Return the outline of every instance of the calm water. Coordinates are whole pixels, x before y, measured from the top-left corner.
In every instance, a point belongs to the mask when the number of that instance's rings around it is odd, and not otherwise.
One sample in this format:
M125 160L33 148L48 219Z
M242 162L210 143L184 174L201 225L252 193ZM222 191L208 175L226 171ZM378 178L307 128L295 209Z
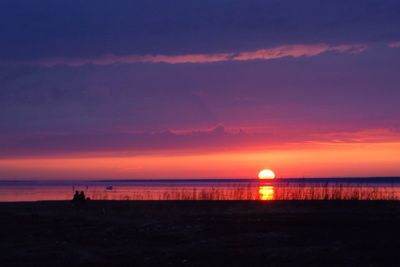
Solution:
M307 199L313 200L324 199L335 199L400 200L400 178L355 178L347 179L334 178L330 179L277 179L272 182L246 179L214 180L169 180L145 181L141 180L131 181L13 181L0 181L0 201L28 201L51 200L68 200L72 198L74 190L84 191L87 196L95 200L275 200L284 200Z

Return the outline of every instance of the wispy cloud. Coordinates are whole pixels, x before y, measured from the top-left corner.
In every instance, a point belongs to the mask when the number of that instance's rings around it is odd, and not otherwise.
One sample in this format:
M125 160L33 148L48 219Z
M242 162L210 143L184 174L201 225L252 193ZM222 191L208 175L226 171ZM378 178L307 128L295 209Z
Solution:
M268 60L280 58L285 57L291 57L295 58L302 57L310 57L319 55L323 53L329 52L348 53L358 53L362 52L367 49L366 45L357 44L353 45L331 45L321 43L323 44L297 45L289 45L279 46L267 49L256 50L256 51L243 52L234 57L234 60Z
M320 43L318 44L305 44L283 45L270 48L234 53L202 54L163 55L162 54L150 55L137 55L133 54L129 55L104 55L92 58L77 58L59 57L47 58L35 61L25 62L25 63L50 67L56 65L81 66L90 64L97 65L127 64L138 63L155 63L178 64L199 64L232 61L266 60L270 60L288 57L294 58L305 57L313 57L327 52L346 53L359 53L366 50L368 46L361 44L353 44L335 45Z
M391 42L387 45L391 48L400 48L400 41L394 41L392 42Z

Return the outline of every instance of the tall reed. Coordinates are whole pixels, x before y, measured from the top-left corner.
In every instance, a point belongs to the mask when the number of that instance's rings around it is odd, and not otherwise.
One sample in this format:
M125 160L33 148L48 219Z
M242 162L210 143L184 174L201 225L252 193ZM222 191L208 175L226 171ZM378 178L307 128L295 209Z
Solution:
M245 186L241 185L219 188L221 187L199 188L185 188L181 189L177 188L161 190L146 189L118 191L118 187L114 190L94 191L88 192L91 199L98 200L400 200L400 187L389 186L383 187L374 187L363 185L350 186L345 184L324 184L314 185L283 183L275 183L277 184L265 186L261 185L259 186L249 185Z

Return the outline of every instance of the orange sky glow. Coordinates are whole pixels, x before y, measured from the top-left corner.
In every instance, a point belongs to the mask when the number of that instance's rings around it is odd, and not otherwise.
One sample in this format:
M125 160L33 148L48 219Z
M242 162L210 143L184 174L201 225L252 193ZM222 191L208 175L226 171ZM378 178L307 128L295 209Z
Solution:
M293 145L292 148L262 150L248 149L230 151L206 153L178 153L174 152L159 154L155 154L120 156L103 154L88 156L71 156L4 159L0 159L0 179L114 179L121 179L204 178L256 178L259 170L267 167L275 171L277 178L306 177L394 176L400 175L400 158L398 152L400 148L400 142L391 142L389 143L325 143L301 144Z

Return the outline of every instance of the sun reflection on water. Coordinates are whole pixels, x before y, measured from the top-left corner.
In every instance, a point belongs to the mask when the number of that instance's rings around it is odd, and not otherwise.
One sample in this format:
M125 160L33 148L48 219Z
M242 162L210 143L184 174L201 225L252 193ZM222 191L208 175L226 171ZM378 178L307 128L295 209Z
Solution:
M259 199L262 200L273 200L274 198L274 187L272 186L259 186Z

